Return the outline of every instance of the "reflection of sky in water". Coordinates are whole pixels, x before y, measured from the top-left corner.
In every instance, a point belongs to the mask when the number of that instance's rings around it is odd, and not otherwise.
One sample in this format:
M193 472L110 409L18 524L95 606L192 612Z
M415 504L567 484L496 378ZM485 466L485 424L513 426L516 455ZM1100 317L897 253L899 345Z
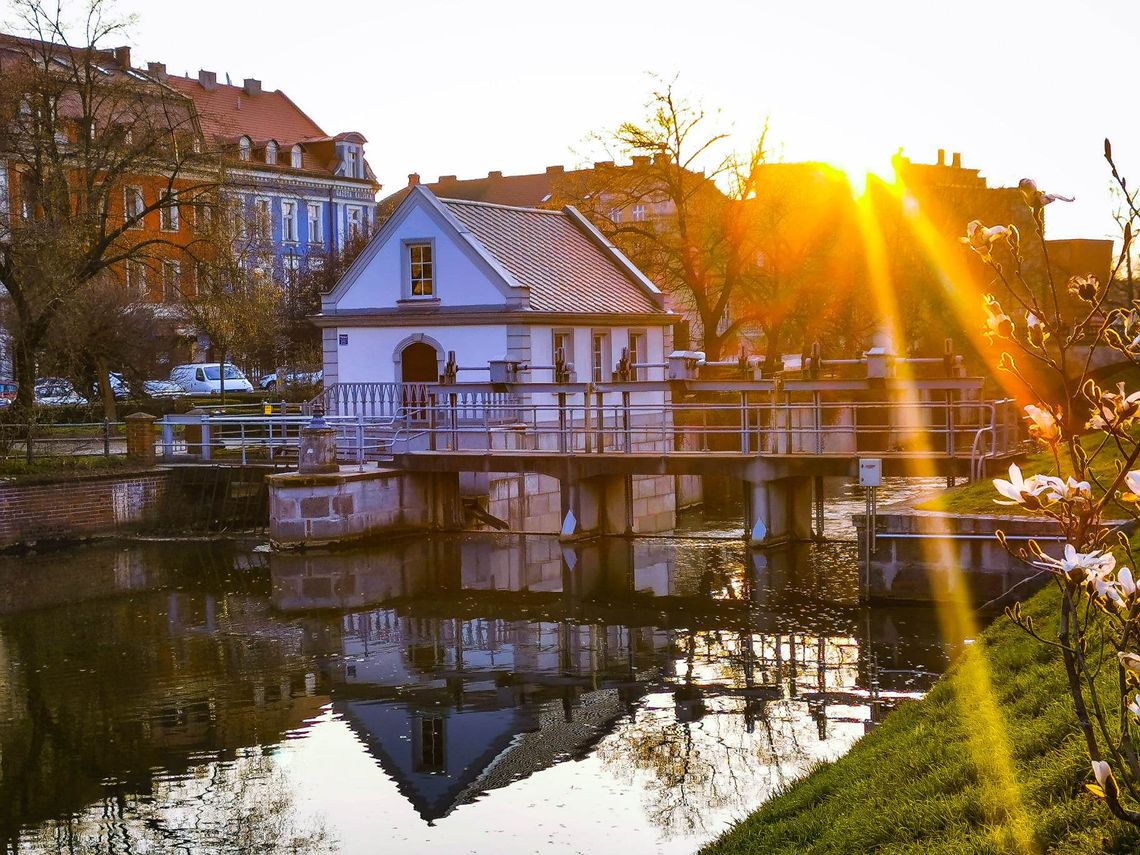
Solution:
M24 851L141 852L249 851L241 841L269 840L278 851L318 851L371 852L691 852L813 764L839 755L898 699L923 693L947 661L929 609L913 607L860 608L853 598L853 546L836 543L753 555L739 541L686 538L586 545L566 565L562 548L552 539L479 535L407 541L335 555L274 556L270 569L231 547L92 548L0 568L0 574L38 570L37 582L0 601L0 818L8 835L21 823Z

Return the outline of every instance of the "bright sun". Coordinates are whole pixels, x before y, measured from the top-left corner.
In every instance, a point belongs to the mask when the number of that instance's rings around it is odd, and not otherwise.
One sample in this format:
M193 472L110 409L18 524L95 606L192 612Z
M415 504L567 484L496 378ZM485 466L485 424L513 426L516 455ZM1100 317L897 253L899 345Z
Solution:
M874 152L864 152L851 149L830 158L829 164L845 175L849 182L853 195L862 196L865 192L869 178L873 177L890 184L895 183L895 174L890 155Z

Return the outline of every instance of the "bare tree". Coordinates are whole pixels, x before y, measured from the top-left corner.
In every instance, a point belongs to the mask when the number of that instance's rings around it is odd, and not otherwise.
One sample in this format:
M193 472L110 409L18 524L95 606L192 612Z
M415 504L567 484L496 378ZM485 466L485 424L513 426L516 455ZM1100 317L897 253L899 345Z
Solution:
M221 191L198 199L194 223L199 235L186 251L195 261L194 277L181 276L177 284L178 309L189 324L208 338L213 357L221 364L221 402L225 401L225 365L231 357L246 365L267 355L270 360L279 350L285 327L285 292L272 278L272 254L268 238L269 224L264 215L249 208L246 198Z
M189 202L211 183L195 170L201 138L192 106L187 99L130 67L127 49L104 50L102 44L123 38L128 22L111 16L107 0L86 0L77 28L70 25L63 5L37 0L15 0L15 11L27 38L5 37L0 41L0 152L6 160L0 216L0 280L10 296L14 369L19 384L18 407L31 407L37 359L52 325L69 301L127 260L154 258L173 246L170 237L145 228L147 218ZM150 192L135 192L129 185L145 181Z
M139 390L159 362L159 356L175 347L175 336L169 324L155 313L151 305L137 300L120 282L105 278L80 292L64 305L48 332L41 364L48 372L69 377L84 394L97 389L105 419L116 421L115 391L111 382L111 371L118 369L130 389Z
M568 182L558 189L559 201L569 201L583 208L597 225L652 278L668 291L675 305L687 311L700 327L696 332L710 360L718 357L739 324L725 320L727 309L740 283L740 248L729 239L734 217L729 199L715 182L732 167L731 155L718 156L728 136L711 128L711 119L704 109L681 98L670 81L653 91L643 121L624 123L611 133L597 136L604 145L634 159L632 168L595 168L585 179ZM758 160L763 161L763 136L755 149ZM715 160L707 172L700 167Z

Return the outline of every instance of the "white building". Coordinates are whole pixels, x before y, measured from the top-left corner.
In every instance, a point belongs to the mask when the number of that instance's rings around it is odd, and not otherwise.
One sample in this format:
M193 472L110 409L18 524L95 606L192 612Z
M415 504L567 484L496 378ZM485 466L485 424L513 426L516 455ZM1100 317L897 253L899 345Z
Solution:
M487 382L489 361L507 359L533 367L521 379L534 382L552 382L555 350L560 347L575 366L578 382L611 380L623 348L628 348L633 362L651 366L637 369L637 379L662 380L674 315L665 310L662 294L639 270L573 207L556 211L441 199L419 185L406 198L323 302L322 314L314 319L324 330L324 384L437 382L451 350L460 366L483 369L459 373L459 381Z

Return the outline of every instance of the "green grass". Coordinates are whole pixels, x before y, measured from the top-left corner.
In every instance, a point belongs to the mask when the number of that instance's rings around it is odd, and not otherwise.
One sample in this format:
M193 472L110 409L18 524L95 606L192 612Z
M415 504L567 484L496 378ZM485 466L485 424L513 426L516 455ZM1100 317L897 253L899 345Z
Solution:
M994 500L1001 498L993 486L991 477L976 482L945 490L914 506L917 510L939 511L948 513L979 514L1031 515L1032 513L1019 506L1004 506L996 504ZM1039 474L1057 475L1057 468L1052 453L1046 451L1031 455L1018 463L1024 475ZM1118 454L1106 451L1091 461L1091 473L1102 484L1109 484L1116 475L1115 463ZM1082 444L1091 455L1095 451L1102 438L1102 434L1089 434L1082 438ZM1066 455L1062 455L1062 475L1067 477L1072 471L1067 465ZM1007 477L1004 472L996 477Z
M1032 851L1053 853L1140 852L1140 833L1113 819L1103 805L1082 791L1090 772L1067 693L1059 652L1030 638L1005 618L998 618L924 699L899 708L840 760L824 765L774 798L702 851L706 855L738 853L947 853L1017 852L1006 835L1005 815L996 805L1019 792ZM988 665L996 710L1013 763L1015 786L1002 785L989 758L1000 752L985 750L998 730L979 721L979 696L975 680L980 655ZM1055 627L1059 596L1052 586L1033 597L1024 607L1044 627ZM1114 675L1103 669L1109 686Z
M86 475L90 475L141 468L137 462L128 460L122 456L103 457L75 455L38 459L29 464L23 459L0 459L0 484L27 483Z

